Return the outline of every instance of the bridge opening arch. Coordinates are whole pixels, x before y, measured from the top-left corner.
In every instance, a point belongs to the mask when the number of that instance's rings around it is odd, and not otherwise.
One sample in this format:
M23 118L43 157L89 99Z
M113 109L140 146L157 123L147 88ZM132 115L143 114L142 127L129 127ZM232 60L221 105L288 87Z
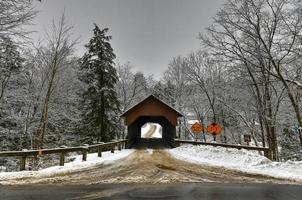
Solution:
M151 95L145 99L125 112L122 116L127 127L127 137L128 141L127 146L129 148L170 148L174 146L174 139L176 136L176 131L177 119L182 116L179 112L154 96ZM157 127L161 127L161 137L142 137L141 131L147 123L158 124Z
M162 127L161 125L157 123L148 122L144 124L141 128L140 135L141 133L141 138L149 139L154 138L162 138Z

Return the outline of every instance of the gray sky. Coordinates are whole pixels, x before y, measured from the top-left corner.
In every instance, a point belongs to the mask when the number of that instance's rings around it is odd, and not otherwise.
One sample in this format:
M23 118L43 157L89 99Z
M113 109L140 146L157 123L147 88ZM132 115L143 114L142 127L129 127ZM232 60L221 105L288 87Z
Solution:
M84 46L92 36L93 23L96 23L101 28L109 27L109 33L113 38L111 43L117 56L117 62L122 64L129 61L134 67L134 71L140 71L148 75L154 74L156 78L160 77L162 72L166 70L169 62L174 57L180 55L185 55L198 49L201 42L197 39L198 33L204 31L205 28L211 24L212 18L226 0L43 0L42 3L36 2L36 7L39 11L38 15L35 20L36 26L32 27L39 32L34 34L35 39L42 38L45 31L51 24L53 17L59 18L65 7L65 12L69 23L74 26L74 32L75 36L80 37L81 42L77 47L81 55L84 51Z

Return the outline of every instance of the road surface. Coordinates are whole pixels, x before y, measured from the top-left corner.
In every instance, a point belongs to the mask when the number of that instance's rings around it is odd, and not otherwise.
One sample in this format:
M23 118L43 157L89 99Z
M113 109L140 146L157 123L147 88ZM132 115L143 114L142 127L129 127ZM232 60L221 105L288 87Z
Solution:
M248 174L239 171L231 170L219 167L213 167L204 165L194 164L174 158L165 150L137 150L127 157L106 165L98 165L81 171L40 178L25 178L10 180L9 184L17 185L18 184L73 184L87 184L110 183L149 183L153 184L162 183L192 182L207 183L265 183L288 184L293 184L295 183L288 180L274 178L261 175ZM7 184L4 179L0 184Z
M182 160L174 159L166 150L138 150L127 157L106 165L98 165L81 171L42 178L26 178L18 179L9 182L12 186L0 186L0 199L10 200L21 199L27 200L32 199L71 199L75 200L86 199L180 199L210 199L214 200L229 199L233 200L238 199L242 200L247 199L255 200L268 199L301 199L302 187L294 184L300 184L287 180L274 178L260 175L248 174L242 172L221 168L189 163ZM8 184L3 181L0 184Z
M181 183L173 184L168 184L105 184L64 186L48 185L41 186L37 185L33 186L12 186L0 187L0 200L60 200L64 199L71 200L96 200L100 199L121 200L131 199L135 200L146 199L154 199L176 200L180 199L191 200L195 199L210 200L301 200L302 186L290 185L253 184L224 184L214 183L210 184L202 183Z

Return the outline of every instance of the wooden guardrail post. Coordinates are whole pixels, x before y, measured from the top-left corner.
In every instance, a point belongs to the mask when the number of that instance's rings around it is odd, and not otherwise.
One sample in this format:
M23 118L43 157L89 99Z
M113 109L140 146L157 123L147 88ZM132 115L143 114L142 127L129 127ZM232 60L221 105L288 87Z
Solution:
M125 150L128 146L128 141L127 139L124 143L124 148Z
M98 157L102 157L102 146L98 146Z
M118 150L121 151L122 147L120 146L122 146L120 141L118 144Z
M64 166L65 158L65 154L66 153L62 152L60 154L60 161L59 165L62 166ZM61 148L67 148L67 146L61 146Z
M98 157L102 157L102 147L103 149L102 145L99 145L98 148ZM98 143L101 144L103 144L103 142Z
M87 144L84 144L82 152L83 156L82 157L82 161L86 161L87 160L88 146Z
M114 153L115 144L111 144L111 153Z
M20 171L24 171L25 170L26 160L26 155L22 155L24 156L21 156L20 163Z
M20 158L20 164L19 169L20 171L24 171L25 169L26 163L26 159L27 155L24 153ZM24 152L28 150L26 149L22 149L23 152L24 150Z
M65 158L65 153L61 152L60 155L60 161L59 165L62 166L64 166Z

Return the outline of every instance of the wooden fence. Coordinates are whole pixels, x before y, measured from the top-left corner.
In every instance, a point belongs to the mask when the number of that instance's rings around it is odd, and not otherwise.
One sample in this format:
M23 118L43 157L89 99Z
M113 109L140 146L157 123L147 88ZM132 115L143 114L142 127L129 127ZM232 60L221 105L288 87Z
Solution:
M185 144L202 145L219 146L229 148L241 149L254 150L259 151L263 151L265 156L268 157L269 149L270 148L264 147L256 147L252 146L238 145L228 144L216 143L212 143L202 142L196 141L182 140L175 139L174 141L176 146L179 146L181 144Z
M101 157L102 155L102 151L107 150L111 150L111 153L114 153L116 146L118 150L125 148L127 140L119 140L121 141L117 141L106 143L102 143L90 145L85 145L77 147L65 147L50 149L31 150L17 151L8 151L0 152L0 157L19 157L20 159L20 168L19 166L20 171L21 171L25 170L26 162L26 158L30 156L36 157L48 154L59 154L60 158L59 165L63 167L65 160L65 156L67 153L74 152L81 152L82 154L82 161L86 161L88 152L98 152L98 156Z

